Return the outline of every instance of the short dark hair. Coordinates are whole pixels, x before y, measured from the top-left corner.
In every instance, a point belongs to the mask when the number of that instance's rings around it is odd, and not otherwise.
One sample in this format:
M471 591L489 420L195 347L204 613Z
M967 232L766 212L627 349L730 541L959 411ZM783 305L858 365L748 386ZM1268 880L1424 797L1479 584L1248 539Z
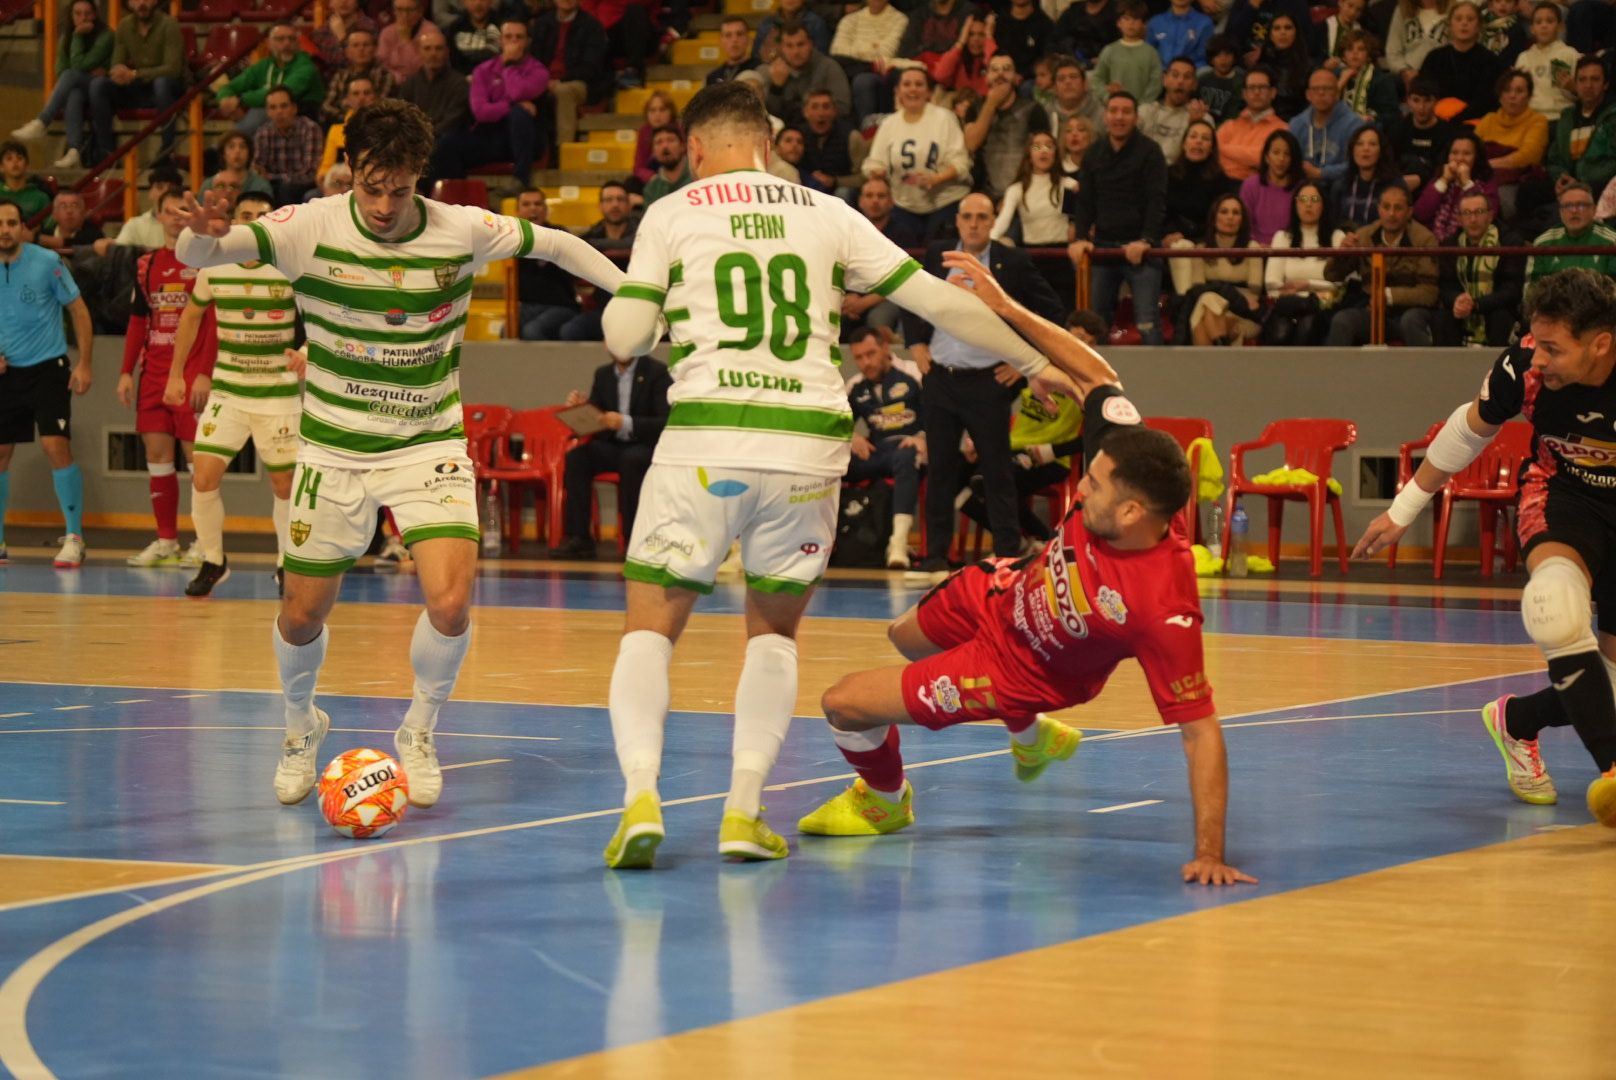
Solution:
M19 141L13 139L0 142L0 159L9 154L16 154L22 157L25 163L29 161L29 153L26 145Z
M1107 104L1114 100L1121 99L1125 99L1132 103L1137 112L1138 106L1138 100L1136 96L1127 90L1118 90L1109 94L1106 99Z
M692 97L684 112L685 130L692 133L710 125L733 125L753 129L760 138L772 140L772 126L763 103L745 83L738 80L731 80L704 87Z
M1198 72L1198 68L1194 60L1189 55L1179 55L1170 60L1165 67L1170 68L1174 65L1181 64L1187 65L1191 70L1193 74Z
M1104 434L1099 449L1105 452L1114 464L1113 478L1118 485L1126 488L1152 513L1167 519L1184 508L1191 494L1192 480L1186 454L1171 435L1139 424L1115 425Z
M174 200L182 200L189 193L181 184L167 189L157 201L154 207L159 213L167 203Z
M801 33L809 33L806 22L795 17L784 21L780 26L779 33L781 39Z
M544 199L548 198L540 188L529 186L521 189L518 193L518 198L524 195L537 195Z
M1067 322L1068 331L1082 329L1086 331L1098 341L1104 341L1109 332L1109 328L1104 318L1094 311L1086 309L1080 309L1073 312Z
M1599 68L1603 76L1605 73L1604 61L1598 56L1593 54L1585 54L1580 57L1574 69L1574 73L1579 73L1584 67L1593 66Z
M1564 16L1559 5L1552 0L1540 0L1533 6L1532 13L1533 18L1540 9L1550 9L1553 13L1557 22L1563 22Z
M847 340L850 347L872 337L876 338L878 342L884 344L886 340L881 331L874 327L867 325L862 325L851 332Z
M1525 303L1525 315L1528 322L1538 319L1565 323L1578 338L1591 331L1616 331L1616 282L1607 276L1587 268L1576 267L1552 273L1541 279L1528 290Z
M1560 198L1569 192L1581 192L1593 196L1594 192L1588 184L1579 180L1573 180L1560 189L1556 196L1556 203L1558 204Z
M804 103L820 97L830 98L834 103L834 96L829 89L814 89L803 96Z
M9 207L16 211L20 222L25 219L21 206L13 200L0 198L0 210Z
M1068 69L1075 69L1086 79L1087 73L1082 62L1073 56L1062 56L1054 66L1053 73L1057 75L1060 71Z
M608 180L601 185L599 190L602 195L609 189L619 189L623 191L625 195L629 193L627 186L624 182L617 180Z
M343 39L344 47L355 34L361 34L371 38L374 43L377 37L375 32L369 29L362 27L355 27L348 30Z
M1248 83L1252 75L1263 75L1268 81L1269 87L1277 89L1278 81L1277 76L1273 68L1265 64L1256 64L1248 71L1243 84Z
M148 176L148 187L163 184L170 186L182 186L185 181L177 167L170 165L160 165L152 168Z
M1129 17L1144 20L1148 15L1148 7L1143 0L1123 0L1117 6L1117 18Z
M269 195L258 191L244 191L236 198L235 207L239 207L245 203L258 203L270 209L274 209L274 201Z
M288 100L295 104L297 100L291 89L283 85L279 85L271 88L265 93L265 101L267 105L268 98L277 94L285 94Z
M424 172L431 158L435 143L431 121L421 109L411 103L395 98L384 98L355 112L345 125L346 154L357 179L361 172L374 170L391 171L399 169L419 175Z
M737 15L731 15L723 18L720 24L720 30L726 27L737 23L750 30L750 25L744 17Z
M1495 97L1500 97L1515 79L1525 79L1529 96L1535 93L1535 80L1529 71L1516 67L1511 67L1502 72L1495 83L1494 90Z
M669 124L652 128L651 135L653 142L656 136L666 134L671 134L678 138L683 144L684 140L684 133L677 124Z
M1440 99L1442 94L1440 85L1432 76L1418 75L1411 82L1408 88L1407 96L1419 96L1434 99Z
M1227 34L1215 34L1208 42L1206 52L1208 62L1217 55L1228 54L1238 58L1240 52L1238 44L1232 36Z

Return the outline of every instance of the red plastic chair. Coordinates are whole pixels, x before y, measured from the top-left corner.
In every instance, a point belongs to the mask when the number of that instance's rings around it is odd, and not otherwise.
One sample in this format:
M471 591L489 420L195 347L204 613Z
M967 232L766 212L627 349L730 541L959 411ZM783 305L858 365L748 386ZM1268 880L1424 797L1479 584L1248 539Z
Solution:
M1186 534L1192 543L1203 541L1198 514L1198 487L1201 463L1201 448L1191 449L1192 443L1198 438L1213 439L1213 428L1211 422L1203 418L1157 416L1144 418L1143 422L1147 427L1170 434L1185 451L1189 460L1192 482L1192 492L1185 508L1186 522Z
M212 26L203 45L200 59L202 67L207 68L223 62L246 46L249 41L256 42L264 35L261 28L235 23Z
M483 180L469 179L448 179L437 181L433 187L431 196L434 200L450 204L473 206L486 211L489 207L489 192L487 184Z
M1262 495L1268 499L1269 560L1278 563L1285 501L1306 501L1310 515L1310 577L1322 577L1324 515L1327 506L1333 517L1341 573L1348 572L1348 556L1340 498L1328 489L1334 453L1350 447L1357 439L1356 427L1352 422L1338 419L1297 418L1270 422L1257 441L1237 444L1231 448L1229 519L1225 521L1222 539L1224 552L1229 551L1233 514L1242 494ZM1278 445L1284 448L1284 467L1305 470L1317 476L1317 482L1299 485L1256 484L1245 475L1245 453Z
M1479 503L1480 576L1487 579L1493 575L1493 558L1498 546L1498 521L1501 513L1508 523L1507 508L1517 499L1519 466L1531 455L1532 427L1528 423L1517 421L1505 424L1481 455L1434 495L1433 579L1439 580L1443 577L1448 536L1455 504L1462 499ZM1438 421L1422 439L1402 444L1399 453L1399 490L1412 479L1415 469L1413 453L1427 448L1443 425ZM1503 532L1503 554L1506 570L1515 570L1519 558L1518 541L1513 530L1506 527ZM1388 549L1388 566L1395 566L1396 545Z
M469 404L463 407L463 421L468 447L468 455L480 472L493 466L496 452L496 443L507 435L516 411L503 405Z
M521 539L521 514L527 493L533 494L537 520L538 541L548 538L552 545L559 540L562 523L562 481L565 451L576 442L576 435L554 415L558 407L522 411L514 414L505 437L493 440L495 450L493 467L479 473L498 489L503 484L507 550L514 554L519 550ZM512 455L512 443L519 438L522 442L520 455Z

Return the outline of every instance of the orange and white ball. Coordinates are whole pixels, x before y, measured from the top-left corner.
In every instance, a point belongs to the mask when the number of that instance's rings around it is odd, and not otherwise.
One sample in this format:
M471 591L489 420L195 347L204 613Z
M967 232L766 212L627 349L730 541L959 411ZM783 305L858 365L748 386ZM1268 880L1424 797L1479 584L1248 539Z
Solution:
M321 775L318 785L319 804L325 819L340 833L350 838L361 839L380 837L390 831L403 817L408 805L408 780L400 765L390 756L377 750L361 748L341 753L329 763Z

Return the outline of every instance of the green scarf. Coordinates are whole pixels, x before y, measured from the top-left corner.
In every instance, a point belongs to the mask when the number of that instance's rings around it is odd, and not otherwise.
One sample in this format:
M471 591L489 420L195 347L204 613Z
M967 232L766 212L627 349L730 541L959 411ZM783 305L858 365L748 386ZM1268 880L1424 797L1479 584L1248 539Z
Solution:
M1494 254L1474 256L1459 256L1456 260L1457 276L1464 291L1477 300L1490 295L1494 288L1494 276L1500 258ZM1479 311L1474 311L1465 322L1467 343L1486 345L1486 320ZM1462 247L1494 247L1499 245L1499 230L1495 223L1489 227L1486 233L1478 243L1470 243L1467 233L1460 232L1457 243Z

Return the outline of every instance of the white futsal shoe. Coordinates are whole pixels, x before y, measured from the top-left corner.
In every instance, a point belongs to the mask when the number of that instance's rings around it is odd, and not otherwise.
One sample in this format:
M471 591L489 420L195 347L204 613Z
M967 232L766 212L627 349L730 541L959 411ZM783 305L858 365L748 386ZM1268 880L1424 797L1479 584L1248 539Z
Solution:
M140 552L127 558L125 563L132 567L151 567L167 565L177 565L180 560L181 551L177 541L159 538L151 542Z
M319 745L329 730L330 718L323 709L315 707L316 726L310 732L298 737L289 736L284 740L274 779L275 795L282 805L296 805L306 798L316 783Z
M77 534L70 534L61 538L62 546L52 562L54 567L64 569L77 569L83 564L85 553L85 544L81 536Z
M409 803L416 808L430 808L438 801L442 790L441 770L431 732L402 727L395 733L395 746L400 764L407 778Z

